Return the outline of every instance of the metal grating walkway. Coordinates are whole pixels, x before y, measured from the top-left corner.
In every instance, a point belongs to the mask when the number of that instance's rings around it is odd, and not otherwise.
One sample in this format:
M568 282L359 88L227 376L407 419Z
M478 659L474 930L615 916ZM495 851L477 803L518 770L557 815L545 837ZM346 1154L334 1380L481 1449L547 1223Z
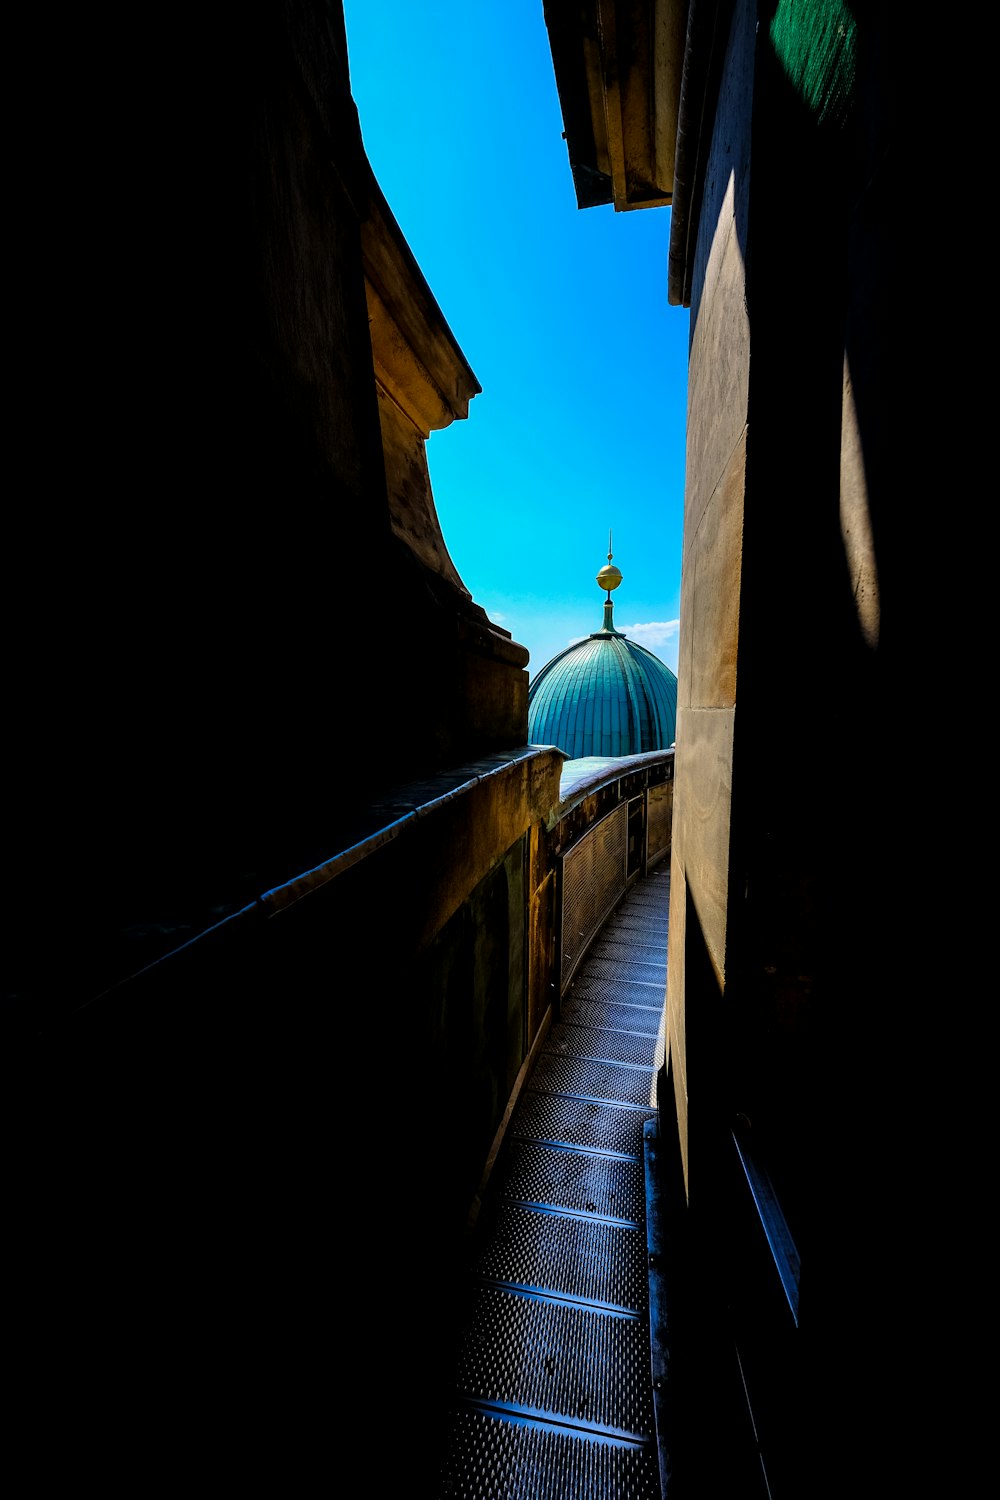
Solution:
M663 1060L663 1009L666 981L669 866L666 862L634 885L610 917L582 962L512 1115L479 1212L468 1263L467 1303L457 1329L456 1366L436 1492L440 1500L661 1500L651 1356L647 1174L651 1132L655 1132L657 1071Z

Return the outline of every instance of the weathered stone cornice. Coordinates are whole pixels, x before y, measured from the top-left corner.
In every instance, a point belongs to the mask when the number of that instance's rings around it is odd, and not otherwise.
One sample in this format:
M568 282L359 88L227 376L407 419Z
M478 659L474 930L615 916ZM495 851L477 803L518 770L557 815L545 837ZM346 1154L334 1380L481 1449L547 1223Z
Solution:
M375 374L380 385L425 439L454 420L467 417L470 401L482 389L459 347L374 178L371 185L369 214L362 223L362 248Z

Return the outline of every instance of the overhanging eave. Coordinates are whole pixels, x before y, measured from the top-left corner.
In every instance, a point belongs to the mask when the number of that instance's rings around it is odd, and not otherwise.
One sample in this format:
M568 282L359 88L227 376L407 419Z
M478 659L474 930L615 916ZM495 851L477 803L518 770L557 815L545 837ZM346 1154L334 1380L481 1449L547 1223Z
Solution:
M578 208L611 203L617 211L672 204L679 99L688 0L545 0L544 11Z

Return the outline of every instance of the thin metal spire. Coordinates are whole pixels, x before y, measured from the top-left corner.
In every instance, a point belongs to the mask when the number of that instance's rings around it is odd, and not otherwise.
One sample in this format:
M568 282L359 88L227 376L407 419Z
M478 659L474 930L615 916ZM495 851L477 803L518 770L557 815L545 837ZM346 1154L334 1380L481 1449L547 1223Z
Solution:
M601 634L607 633L616 635L621 634L613 628L613 606L610 593L621 584L622 578L621 572L612 562L613 553L612 548L612 533L609 527L609 547L607 564L600 570L596 577L597 584L607 592L604 608L604 620Z

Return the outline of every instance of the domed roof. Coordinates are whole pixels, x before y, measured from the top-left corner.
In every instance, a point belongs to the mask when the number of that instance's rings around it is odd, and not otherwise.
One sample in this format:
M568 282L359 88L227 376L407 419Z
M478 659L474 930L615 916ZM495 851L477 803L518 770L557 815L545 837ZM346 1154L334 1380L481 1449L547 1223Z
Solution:
M616 757L669 748L675 742L677 678L661 659L614 628L611 592L623 579L618 569L611 566L612 554L609 549L608 564L597 574L598 585L607 590L603 627L548 661L531 681L528 694L528 737L531 744L557 745L571 759L590 757Z

